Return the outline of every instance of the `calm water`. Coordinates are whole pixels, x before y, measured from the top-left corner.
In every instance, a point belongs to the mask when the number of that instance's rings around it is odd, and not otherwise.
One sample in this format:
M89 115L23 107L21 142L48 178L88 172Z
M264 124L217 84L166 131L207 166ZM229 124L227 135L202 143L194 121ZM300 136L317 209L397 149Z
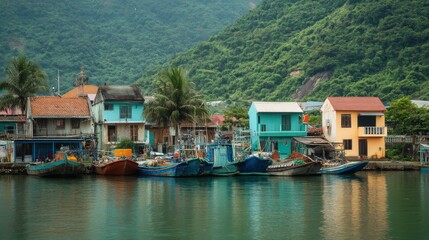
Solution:
M260 176L176 179L172 178L120 177L85 176L77 179L50 179L28 176L0 176L0 239L206 239L409 239L429 239L429 173L411 172L360 172L354 176L344 177L333 175L326 175L310 177L270 177Z

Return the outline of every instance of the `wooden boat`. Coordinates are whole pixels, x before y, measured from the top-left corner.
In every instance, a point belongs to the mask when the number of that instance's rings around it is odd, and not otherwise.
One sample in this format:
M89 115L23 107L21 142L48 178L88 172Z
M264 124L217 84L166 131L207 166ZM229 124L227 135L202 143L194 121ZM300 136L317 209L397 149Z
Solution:
M272 165L268 166L267 172L271 175L280 176L288 176L309 175L313 175L320 174L320 170L322 166L321 161L316 161L306 155L296 152L292 152L288 159L280 161L274 161Z
M154 176L177 177L187 177L208 175L210 170L211 165L207 163L204 159L196 158L191 158L193 159L181 160L165 161L149 160L144 162L138 166L138 174L145 176Z
M97 174L104 175L134 175L137 173L138 163L135 161L129 158L118 158L120 159L109 160L107 159L101 160L96 164L94 164L95 170Z
M73 156L67 151L59 151L56 155L55 159L50 162L45 163L45 162L33 164L29 164L26 166L27 174L30 175L34 175L44 177L66 177L77 176L83 174L85 169L84 164L78 160L75 156Z
M237 164L239 163L234 161L233 156L232 145L227 143L215 142L217 143L207 144L207 155L206 157L207 161L213 164L213 169L212 167L211 175L220 176L231 176L239 173Z
M268 165L267 171L269 175L280 176L290 176L309 175L320 174L320 169L322 166L320 162L310 161L306 162L303 160L291 160L283 163L273 164L269 166Z
M245 160L238 163L238 167L239 175L268 175L267 170L268 166L272 164L272 160L269 158L264 158L254 155L252 155L246 158L245 159Z
M332 165L326 164L320 169L320 172L324 174L353 174L358 171L362 170L368 163L368 161L351 161L353 162L342 163L344 164L338 163L333 163Z

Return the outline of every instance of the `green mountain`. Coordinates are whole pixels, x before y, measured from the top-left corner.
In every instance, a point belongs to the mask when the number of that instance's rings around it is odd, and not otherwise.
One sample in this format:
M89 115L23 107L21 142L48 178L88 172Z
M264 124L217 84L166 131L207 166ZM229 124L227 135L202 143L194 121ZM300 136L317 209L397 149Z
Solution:
M374 95L388 101L404 96L420 99L429 99L429 2L417 0L263 0L257 7L225 30L176 57L163 66L152 69L152 75L148 74L138 81L144 86L149 85L158 69L168 66L181 66L186 68L199 89L211 99L242 100L273 100L277 101L297 99L306 100L322 100L327 96L363 96Z
M82 67L89 78L90 84L125 84L135 82L148 68L165 62L168 57L185 50L199 42L207 40L209 36L222 30L229 24L256 6L259 0L218 0L214 1L204 0L131 0L127 1L113 0L80 0L68 1L46 0L35 1L23 0L1 0L0 7L0 67L4 68L10 61L12 57L18 56L20 52L24 52L29 59L38 63L50 78L50 86L56 86L57 71L60 70L61 86L62 92L71 89ZM4 72L0 70L0 78L4 78Z

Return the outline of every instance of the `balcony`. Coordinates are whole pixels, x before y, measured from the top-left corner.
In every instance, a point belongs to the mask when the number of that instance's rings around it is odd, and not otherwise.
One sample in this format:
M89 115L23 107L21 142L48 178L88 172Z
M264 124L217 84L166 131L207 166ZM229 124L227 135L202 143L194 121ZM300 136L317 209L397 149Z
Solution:
M358 136L361 137L386 137L387 135L387 128L385 127L359 127L358 130Z
M260 124L258 127L259 127L257 134L258 135L261 137L287 137L302 136L306 136L307 132L306 126L304 125L299 126L298 129L286 130L282 130L282 128L280 125L278 128L272 129L263 129Z

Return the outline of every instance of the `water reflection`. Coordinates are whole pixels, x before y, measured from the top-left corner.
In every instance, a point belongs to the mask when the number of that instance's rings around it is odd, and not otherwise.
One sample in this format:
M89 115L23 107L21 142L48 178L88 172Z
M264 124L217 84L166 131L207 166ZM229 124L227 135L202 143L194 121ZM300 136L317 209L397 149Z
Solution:
M47 179L24 176L0 176L0 208L1 212L0 229L0 239L56 239L68 236L78 239L269 239L365 239L417 238L429 234L426 223L428 222L427 208L429 174L397 172L380 173L372 172L363 172L350 177L327 175L311 177L274 177L256 176L213 178L155 178L86 176L78 179Z
M323 176L324 185L323 202L323 224L321 228L324 239L340 238L345 239L345 238L360 239L364 238L377 239L381 239L385 237L387 229L387 198L386 179L384 174L373 174L362 177L357 175L353 177L347 177L332 175Z

